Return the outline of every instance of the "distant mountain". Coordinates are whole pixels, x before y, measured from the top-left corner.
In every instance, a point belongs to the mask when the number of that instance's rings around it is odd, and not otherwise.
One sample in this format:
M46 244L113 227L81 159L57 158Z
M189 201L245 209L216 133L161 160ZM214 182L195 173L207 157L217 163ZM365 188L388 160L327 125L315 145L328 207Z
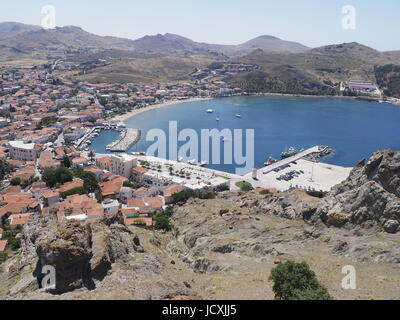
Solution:
M400 57L389 53L383 53L363 45L354 42L336 45L331 45L313 49L306 52L293 54L291 53L286 54L256 50L251 53L237 60L241 62L255 64L259 66L260 70L249 73L237 75L231 82L247 91L255 91L308 94L334 94L338 89L339 82L354 79L376 81L375 76L374 67L389 64L396 64L400 63Z
M58 27L54 29L46 30L38 26L25 25L20 23L8 22L0 23L0 52L3 56L16 54L25 55L41 55L46 56L50 53L64 53L67 51L75 51L90 52L109 49L125 50L134 51L140 53L159 53L168 55L175 54L186 54L211 53L219 55L236 56L247 54L258 48L269 51L294 53L307 51L309 48L297 43L283 40L270 36L262 36L239 45L221 45L196 42L187 38L174 34L169 33L146 36L136 40L132 40L115 37L103 36L99 36L85 31L78 27L72 26Z
M36 26L28 25L20 23L14 22L2 22L4 23L0 23L0 39L9 38L7 37L12 37L18 34L29 31L36 31L41 29L40 27Z
M7 48L11 48L25 53L34 51L41 52L63 52L67 50L94 49L100 50L113 48L120 49L133 49L133 41L115 37L108 37L98 36L85 31L78 27L70 26L58 27L54 29L50 29L46 30L41 28L32 30L28 30L24 32L19 32L11 36L6 37L0 40L0 47Z
M256 49L261 49L269 51L294 53L303 52L311 49L298 43L282 40L278 38L270 36L261 36L239 45L226 45L212 44L196 42L187 38L177 35L168 33L163 35L146 36L134 41L134 45L136 50L144 52L160 52L172 54L173 53L181 53L183 52L190 53L206 51L212 51L230 56L238 56L250 53Z

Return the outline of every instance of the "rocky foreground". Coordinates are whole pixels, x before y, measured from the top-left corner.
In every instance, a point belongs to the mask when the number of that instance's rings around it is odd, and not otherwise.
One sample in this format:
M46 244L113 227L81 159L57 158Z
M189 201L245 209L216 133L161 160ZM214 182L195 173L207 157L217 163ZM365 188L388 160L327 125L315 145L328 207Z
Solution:
M8 299L273 299L272 284L267 280L271 270L277 263L287 260L307 261L335 299L400 299L400 152L385 150L374 154L368 162L362 161L354 169L347 180L334 188L328 195L321 199L313 197L300 190L293 190L283 193L262 195L255 193L226 192L211 200L190 199L185 205L176 207L172 218L174 226L173 232L163 233L134 227L126 228L118 216L101 222L87 225L74 222L58 225L49 217L32 219L24 231L24 243L20 253L2 265L0 298ZM39 288L41 266L54 265L57 271L57 286L47 291ZM342 266L353 265L357 273L357 290L342 290Z

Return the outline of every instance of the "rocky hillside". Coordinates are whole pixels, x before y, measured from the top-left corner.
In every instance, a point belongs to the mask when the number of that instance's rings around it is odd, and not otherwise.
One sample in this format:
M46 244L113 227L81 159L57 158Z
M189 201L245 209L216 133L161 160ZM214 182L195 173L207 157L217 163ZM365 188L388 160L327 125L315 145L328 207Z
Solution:
M24 243L20 253L7 262L3 268L4 273L1 278L2 290L8 286L7 294L10 298L39 299L47 298L78 299L154 299L171 298L189 295L190 291L172 272L167 273L168 270L157 256L146 251L142 246L138 236L122 224L121 215L98 223L84 224L73 221L58 225L48 219L44 220L35 216L24 229ZM40 271L48 264L56 268L56 287L48 290L40 289L43 276Z
M372 227L381 228L390 233L398 233L400 224L400 151L384 150L372 155L368 162L362 161L355 167L347 180L333 189L318 208L316 215L320 217L325 224L332 226L341 227L345 225L360 225L367 228Z
M346 44L331 45L313 49L303 53L291 54L280 54L258 50L239 59L240 62L254 64L260 66L260 70L253 72L236 76L231 82L247 91L256 91L305 94L323 94L328 95L337 93L340 82L352 79L361 79L376 82L374 67L394 63L400 63L399 56L389 53L384 53L357 43L344 43Z
M273 299L272 284L267 280L271 270L278 263L288 260L307 261L335 299L399 299L400 275L398 268L400 261L400 151L383 150L373 154L369 161L361 161L354 169L347 180L337 186L323 198L314 197L300 190L264 195L253 192L222 192L212 200L191 199L184 205L176 206L172 217L173 231L164 233L134 227L126 228L117 217L88 225L72 222L57 226L50 217L32 219L24 231L24 244L22 250L2 267L0 297L11 299L96 299L147 299L151 298L178 299ZM45 292L39 289L37 280L32 276L43 264L56 266L58 283L55 291ZM355 266L357 274L357 290L342 290L342 268L347 265Z

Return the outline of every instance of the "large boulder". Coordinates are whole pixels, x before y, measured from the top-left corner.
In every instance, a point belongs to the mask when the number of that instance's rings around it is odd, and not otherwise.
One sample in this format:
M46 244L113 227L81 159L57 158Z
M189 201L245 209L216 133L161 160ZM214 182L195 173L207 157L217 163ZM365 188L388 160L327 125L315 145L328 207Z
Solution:
M400 151L383 150L374 153L368 162L362 161L353 169L348 179L342 183L334 187L330 193L324 198L316 213L316 217L320 217L326 225L340 227L347 225L359 225L367 227L376 226L392 233L397 232L400 221Z
M40 230L34 244L36 248L38 259L36 274L40 283L43 275L40 271L45 266L54 266L56 273L56 288L51 291L60 294L84 287L92 290L95 286L95 280L103 280L116 261L125 259L131 252L144 252L139 240L127 227L121 224L119 220L114 218L88 224L75 221L71 221L47 227Z

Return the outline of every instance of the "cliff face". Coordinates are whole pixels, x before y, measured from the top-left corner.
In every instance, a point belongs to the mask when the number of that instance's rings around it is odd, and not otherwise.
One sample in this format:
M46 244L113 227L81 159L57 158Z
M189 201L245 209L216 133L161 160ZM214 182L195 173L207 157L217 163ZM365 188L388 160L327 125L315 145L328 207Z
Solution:
M140 299L161 299L166 297L185 296L190 295L190 290L176 277L166 274L164 262L153 253L146 251L142 246L138 235L122 224L122 216L107 218L101 221L87 224L75 221L71 221L60 224L52 223L46 223L36 215L25 228L23 248L20 253L9 261L4 271L7 278L11 279L8 292L8 296L19 299L45 299L50 298L71 299ZM46 274L42 273L44 266L53 266L56 272L55 288L41 289L42 280ZM153 285L149 286L150 281Z
M399 230L400 222L400 151L385 150L374 153L368 162L363 161L358 164L351 173L348 179L339 185L335 187L323 201L316 212L316 216L321 218L323 222L329 226L341 227L347 225L360 225L364 227L376 226L382 228L387 232L391 233L395 233Z

